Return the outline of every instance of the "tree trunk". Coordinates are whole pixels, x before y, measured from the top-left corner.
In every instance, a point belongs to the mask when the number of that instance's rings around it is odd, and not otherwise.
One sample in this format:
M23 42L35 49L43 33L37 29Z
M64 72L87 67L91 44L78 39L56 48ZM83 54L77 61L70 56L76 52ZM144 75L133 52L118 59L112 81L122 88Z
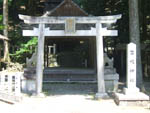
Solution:
M3 0L3 24L5 27L3 31L4 36L7 37L8 37L8 0ZM9 52L8 41L6 40L4 40L4 60L3 58L4 62L10 62Z
M142 15L143 13L142 18L143 16L142 24L143 36L142 34L143 38L142 36L143 41L147 40L148 39L147 28L147 20L146 15L147 17L146 12L147 5L145 1L146 0L143 0L142 3Z
M137 87L142 88L143 82L142 69L141 58L141 54L140 39L140 34L139 21L139 17L138 4L138 0L129 0L129 23L130 37L130 41L136 44L137 48L137 52L136 59L137 65L136 67L137 71L136 69L137 81Z

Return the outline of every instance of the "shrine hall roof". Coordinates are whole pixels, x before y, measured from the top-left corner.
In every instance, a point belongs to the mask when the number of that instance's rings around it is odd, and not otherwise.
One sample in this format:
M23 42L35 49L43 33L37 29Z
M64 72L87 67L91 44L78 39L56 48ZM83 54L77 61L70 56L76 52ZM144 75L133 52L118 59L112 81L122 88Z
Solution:
M48 11L46 11L46 13L42 16L88 16L88 13L87 13L82 9L75 3L71 0L63 0L60 4L53 9Z

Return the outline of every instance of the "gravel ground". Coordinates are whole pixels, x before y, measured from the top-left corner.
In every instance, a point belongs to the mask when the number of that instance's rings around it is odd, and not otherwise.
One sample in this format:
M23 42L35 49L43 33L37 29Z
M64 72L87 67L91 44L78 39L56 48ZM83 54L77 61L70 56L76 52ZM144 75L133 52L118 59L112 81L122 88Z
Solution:
M150 113L150 110L148 105L139 107L140 106L118 106L114 103L113 99L101 100L95 100L93 99L93 95L96 91L95 87L97 87L93 84L92 86L92 84L87 86L87 84L82 84L78 85L74 84L70 85L61 84L57 85L55 84L51 85L53 84L46 86L44 86L44 89L46 96L42 98L38 98L26 96L24 96L24 98L22 102L11 105L0 101L0 113Z
M19 103L12 105L1 102L0 101L0 105L1 113L150 113L150 108L149 110L148 106L143 107L129 106L117 106L114 102L113 100L97 100L99 101L92 100L92 97L90 96L78 95L59 95L55 96L50 96L43 98L26 97L21 103Z

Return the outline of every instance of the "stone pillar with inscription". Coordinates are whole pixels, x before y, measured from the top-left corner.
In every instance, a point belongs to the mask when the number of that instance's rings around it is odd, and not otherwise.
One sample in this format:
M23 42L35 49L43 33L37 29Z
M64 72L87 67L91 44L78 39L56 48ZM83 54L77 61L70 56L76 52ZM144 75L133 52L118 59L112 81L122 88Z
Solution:
M136 87L136 45L134 43L130 43L129 45L128 43L127 50L127 84L126 82L127 88L124 88L124 93L127 94L139 92L139 88Z
M116 99L114 100L118 103L120 103L120 101L136 101L134 102L139 101L147 101L149 100L149 96L148 96L145 94L141 92L140 92L139 88L136 87L136 64L137 66L136 61L136 45L134 43L130 43L129 45L128 43L127 50L127 80L126 85L127 87L123 89L123 93L115 93Z

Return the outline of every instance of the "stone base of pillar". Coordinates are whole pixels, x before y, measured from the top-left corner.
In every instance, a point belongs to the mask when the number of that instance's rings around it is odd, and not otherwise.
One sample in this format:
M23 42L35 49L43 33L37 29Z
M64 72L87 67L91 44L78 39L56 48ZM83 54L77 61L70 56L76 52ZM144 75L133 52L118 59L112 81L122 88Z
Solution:
M109 97L107 93L96 93L95 98L96 99L108 99Z
M128 101L128 104L132 102L134 102L134 106L135 105L139 102L149 101L150 100L148 95L145 94L141 92L135 92L135 93L127 91L125 94L121 93L115 93L115 103L118 105L120 105L120 103L127 103Z
M139 93L140 91L140 89L136 87L132 88L124 88L123 91L125 95L129 95Z
M34 93L33 92L32 97L41 98L43 98L47 96L43 93L38 93L40 94Z

